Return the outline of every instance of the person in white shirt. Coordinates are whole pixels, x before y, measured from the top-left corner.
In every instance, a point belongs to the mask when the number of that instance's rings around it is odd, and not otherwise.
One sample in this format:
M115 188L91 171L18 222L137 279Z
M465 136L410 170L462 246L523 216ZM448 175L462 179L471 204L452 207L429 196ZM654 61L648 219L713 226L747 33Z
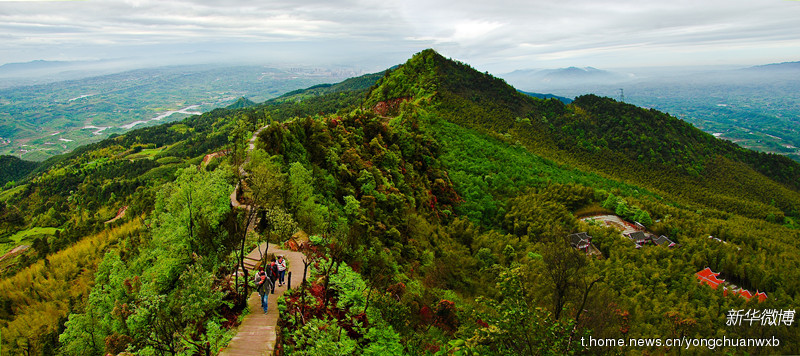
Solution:
M283 286L284 284L284 279L287 267L286 265L286 261L282 255L279 255L277 261L277 265L279 281L279 286Z

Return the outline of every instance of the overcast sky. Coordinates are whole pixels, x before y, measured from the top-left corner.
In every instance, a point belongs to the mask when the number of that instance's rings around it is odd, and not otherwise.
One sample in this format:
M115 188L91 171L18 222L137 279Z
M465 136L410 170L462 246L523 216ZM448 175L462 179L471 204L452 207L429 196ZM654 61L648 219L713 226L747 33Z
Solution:
M36 60L77 60L132 57L166 64L177 57L187 60L205 61L209 58L265 63L330 64L356 63L366 69L379 69L403 62L414 53L432 47L444 55L469 63L478 69L498 73L523 68L551 68L571 66L592 66L602 68L683 65L748 65L800 60L800 0L671 0L667 1L561 0L538 1L484 0L439 1L435 0L369 1L363 0L281 0L277 1L179 0L0 1L0 64Z

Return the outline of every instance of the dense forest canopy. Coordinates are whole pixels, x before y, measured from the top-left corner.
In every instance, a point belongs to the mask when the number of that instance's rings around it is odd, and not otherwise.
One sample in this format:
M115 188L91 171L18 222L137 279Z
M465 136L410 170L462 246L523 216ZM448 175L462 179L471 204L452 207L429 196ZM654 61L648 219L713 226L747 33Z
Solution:
M10 182L21 179L25 177L38 166L38 163L23 160L13 156L2 155L0 158L0 185L5 185Z
M3 350L12 354L215 354L232 338L251 290L231 280L246 251L263 241L281 245L301 229L311 237L301 248L308 258L307 282L280 299L280 349L287 354L411 354L416 355L640 353L657 354L679 352L675 346L591 347L580 342L587 338L778 338L780 345L691 349L695 352L800 353L797 325L726 325L728 310L793 310L800 295L799 164L782 157L755 153L717 139L671 116L589 94L567 104L555 98L534 98L489 75L427 49L388 71L290 93L257 105L241 99L239 104L173 123L132 131L48 160L0 192L2 244L0 310ZM585 217L609 214L676 243L672 246L634 243L617 228ZM767 300L747 299L698 283L695 273L709 267L736 288L767 293ZM586 231L597 254L571 247L568 235ZM232 209L229 196L235 189L254 210ZM252 153L247 142L261 127ZM305 266L292 266L300 274Z

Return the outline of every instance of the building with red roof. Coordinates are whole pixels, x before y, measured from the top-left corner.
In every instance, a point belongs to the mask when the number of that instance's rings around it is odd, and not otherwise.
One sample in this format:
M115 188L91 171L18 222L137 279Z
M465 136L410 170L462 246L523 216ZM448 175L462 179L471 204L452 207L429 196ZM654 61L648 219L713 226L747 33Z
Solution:
M760 303L766 300L767 298L767 296L765 292L758 292L758 290L756 295Z
M758 301L761 302L766 301L767 297L766 293L762 292L758 292L754 295L753 293L748 290L744 289L738 289L740 290L736 290L732 293L735 295L737 294L741 297L747 300L751 300L754 296L757 297Z
M742 289L738 291L738 294L742 297L748 300L750 300L753 296L753 295L750 291L743 289Z
M696 275L699 281L708 285L715 289L717 289L719 285L725 281L716 277L721 273L716 273L712 271L708 266L705 269L696 273Z
M700 282L708 285L715 289L717 289L720 284L726 283L725 280L717 278L720 273L714 273L708 266L705 269L696 273L696 276ZM755 295L747 289L737 289L732 291L732 295L738 295L749 301L755 296L757 297L759 302L764 302L767 298L766 293L757 291ZM728 288L723 287L723 295L728 296Z

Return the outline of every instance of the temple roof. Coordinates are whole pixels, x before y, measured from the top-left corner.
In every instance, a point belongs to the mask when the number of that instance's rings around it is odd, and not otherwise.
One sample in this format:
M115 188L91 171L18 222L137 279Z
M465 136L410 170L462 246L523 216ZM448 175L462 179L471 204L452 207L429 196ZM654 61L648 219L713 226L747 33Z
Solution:
M696 273L697 278L701 283L705 283L715 289L722 283L725 281L716 277L721 273L716 273L712 271L708 266L705 269Z

